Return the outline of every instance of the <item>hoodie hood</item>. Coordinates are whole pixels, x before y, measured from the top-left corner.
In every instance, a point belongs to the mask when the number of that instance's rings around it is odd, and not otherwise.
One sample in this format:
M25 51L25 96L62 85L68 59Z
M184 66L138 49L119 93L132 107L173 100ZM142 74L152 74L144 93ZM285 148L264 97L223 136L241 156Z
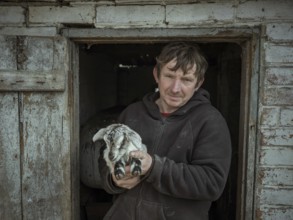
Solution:
M205 90L201 88L197 90L188 102L170 115L169 117L175 116L184 115L192 109L204 104L210 104L210 97L209 93ZM143 103L145 106L150 115L154 117L155 118L161 118L161 114L159 110L159 108L155 102L159 97L160 96L159 92L155 92L157 93L151 93L146 95L143 99Z

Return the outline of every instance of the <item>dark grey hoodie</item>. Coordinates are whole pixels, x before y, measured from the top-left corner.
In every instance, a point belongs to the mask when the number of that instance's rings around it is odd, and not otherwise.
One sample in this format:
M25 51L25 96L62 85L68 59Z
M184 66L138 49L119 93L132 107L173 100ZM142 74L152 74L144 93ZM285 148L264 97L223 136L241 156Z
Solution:
M155 103L159 96L158 93L149 94L144 97L142 101L131 105L121 114L119 121L129 126L141 135L143 142L148 147L148 153L153 156L153 166L146 176L144 176L142 182L134 188L130 190L122 189L114 186L103 159L100 159L100 172L103 180L103 184L106 191L117 196L115 201L112 207L104 219L131 220L207 220L211 202L217 199L223 191L228 174L231 156L231 145L229 132L225 121L220 113L210 104L209 95L205 90L199 89L188 102L187 104L176 111L166 118L162 117L158 107Z

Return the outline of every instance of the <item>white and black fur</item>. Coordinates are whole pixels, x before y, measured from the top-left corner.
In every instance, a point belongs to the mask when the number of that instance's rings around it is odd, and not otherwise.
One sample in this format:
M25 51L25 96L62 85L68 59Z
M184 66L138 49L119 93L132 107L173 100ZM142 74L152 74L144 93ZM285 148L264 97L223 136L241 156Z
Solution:
M133 130L127 126L123 124L112 124L107 127L100 129L93 137L93 142L100 140L104 140L106 144L106 148L104 151L104 158L109 168L111 173L114 172L115 178L120 179L125 176L125 166L130 163L130 170L132 175L136 176L140 175L142 171L141 166L141 161L138 159L129 157L129 153L132 151L138 150L147 152L146 146L142 142L140 135Z

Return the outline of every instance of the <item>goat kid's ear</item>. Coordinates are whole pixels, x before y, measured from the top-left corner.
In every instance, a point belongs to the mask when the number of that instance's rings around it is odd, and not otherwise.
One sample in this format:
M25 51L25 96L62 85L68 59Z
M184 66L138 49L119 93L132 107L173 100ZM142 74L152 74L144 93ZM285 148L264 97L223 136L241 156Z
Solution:
M93 143L94 142L98 140L103 139L106 132L106 130L107 129L103 128L101 129L94 135L92 141L93 139Z
M135 147L139 149L141 145L141 140L140 136L136 135L138 134L132 133L134 134L130 134L128 137L128 141L134 145Z

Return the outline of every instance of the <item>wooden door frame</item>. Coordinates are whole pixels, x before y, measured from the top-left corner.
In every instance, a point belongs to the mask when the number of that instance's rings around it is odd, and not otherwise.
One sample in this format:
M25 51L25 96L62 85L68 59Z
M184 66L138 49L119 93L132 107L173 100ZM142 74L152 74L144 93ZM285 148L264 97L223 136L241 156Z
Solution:
M80 149L79 145L80 141L79 135L80 133L79 124L79 53L78 44L74 43L75 42L68 40L68 53L70 65L69 66L68 81L67 79L68 85L68 101L70 112L70 124L71 122L70 131L70 158L71 174L70 172L71 180L71 220L80 220L80 195L79 191L80 187L80 164L79 155Z
M71 85L70 96L75 100L72 106L72 119L74 120L72 128L72 150L71 154L72 162L72 195L73 200L72 209L73 219L79 219L79 200L78 198L79 194L76 190L78 186L79 176L79 132L78 128L79 122L79 105L78 94L79 90L78 83L78 58L78 44L84 43L89 45L94 44L122 43L147 43L177 41L189 41L209 43L236 43L240 45L242 49L241 93L240 97L239 146L237 194L237 207L236 216L238 220L250 220L255 218L255 200L256 178L255 174L257 158L257 134L259 78L260 48L260 28L256 27L252 28L201 28L173 29L152 28L148 29L90 29L68 28L62 30L62 35L70 40L70 48L72 72L73 73L69 80Z

